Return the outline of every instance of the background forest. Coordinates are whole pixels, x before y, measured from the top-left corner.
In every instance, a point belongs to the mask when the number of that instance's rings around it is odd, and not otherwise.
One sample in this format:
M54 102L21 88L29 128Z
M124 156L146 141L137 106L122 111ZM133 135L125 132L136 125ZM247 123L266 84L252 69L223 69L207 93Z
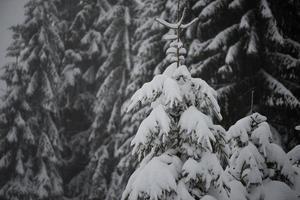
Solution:
M0 109L0 199L41 199L116 200L120 198L130 176L138 164L136 157L132 156L130 144L141 122L149 112L149 106L143 106L132 114L125 111L134 92L156 75L162 73L169 64L164 54L169 44L167 40L162 40L169 31L163 26L153 21L157 17L173 22L177 17L177 1L173 0L29 0L24 9L25 15L24 23L12 26L13 41L6 51L15 61L5 64L2 79L8 84ZM217 91L223 117L222 126L227 129L238 120L256 111L267 117L275 140L287 151L300 143L300 134L295 128L300 122L300 1L293 0L180 0L180 10L187 9L186 22L198 17L198 21L180 34L187 50L187 64L192 75L203 79Z

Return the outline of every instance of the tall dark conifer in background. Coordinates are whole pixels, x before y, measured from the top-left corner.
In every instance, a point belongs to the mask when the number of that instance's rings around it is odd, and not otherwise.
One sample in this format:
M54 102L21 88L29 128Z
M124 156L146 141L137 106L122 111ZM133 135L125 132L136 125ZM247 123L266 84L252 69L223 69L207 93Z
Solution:
M99 15L103 14L102 9L100 13L100 1L92 0L93 1L66 0L66 12L64 12L65 27L64 34L65 51L62 61L61 83L59 89L59 95L60 109L63 123L61 129L68 141L68 151L66 151L66 160L64 169L65 181L67 185L71 179L83 170L89 159L86 155L89 151L88 136L89 138L89 131L93 118L93 104L95 100L95 90L97 83L95 80L95 70L102 61L102 54L105 54L100 32L95 27L95 23Z
M105 198L111 180L110 176L114 168L115 162L114 147L116 138L121 126L121 107L124 100L125 93L125 89L128 83L129 73L132 67L131 43L132 33L134 26L134 21L131 17L135 11L136 2L132 2L120 1L115 3L111 3L98 1L99 15L93 24L96 30L99 30L98 38L90 38L95 36L92 31L90 37L85 39L92 42L88 52L99 49L98 41L101 45L100 47L103 53L104 47L107 47L107 53L103 54L103 60L99 61L99 66L90 66L83 78L87 78L95 75L92 79L97 80L96 89L96 99L94 107L95 118L89 132L88 144L90 148L89 151L90 159L84 170L74 177L68 186L69 195L73 197L75 196L81 199L92 199ZM98 54L98 60L102 56Z
M59 73L64 45L60 38L57 24L59 21L59 11L60 1L30 0L25 7L26 11L25 14L26 18L24 24L13 28L14 34L14 41L12 45L9 49L8 55L16 57L16 62L7 65L4 76L8 87L7 94L1 108L2 116L1 145L1 185L0 196L4 199L60 199L63 194L62 181L59 169L62 163L61 151L63 150L61 137L57 127L58 123L58 108L57 104L56 93L60 80Z

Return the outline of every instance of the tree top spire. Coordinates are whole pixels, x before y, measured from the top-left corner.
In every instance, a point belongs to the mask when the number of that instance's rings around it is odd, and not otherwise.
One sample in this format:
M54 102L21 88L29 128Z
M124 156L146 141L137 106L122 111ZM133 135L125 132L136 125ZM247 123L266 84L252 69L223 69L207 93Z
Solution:
M179 16L178 19L176 23L171 23L166 21L162 19L156 18L155 20L159 23L168 28L171 29L179 30L188 28L190 26L198 20L198 18L193 19L192 21L186 24L184 24L182 23L185 17L186 13L186 8L185 10L184 8L183 13L180 19L179 20ZM178 17L179 15L179 9L178 11Z

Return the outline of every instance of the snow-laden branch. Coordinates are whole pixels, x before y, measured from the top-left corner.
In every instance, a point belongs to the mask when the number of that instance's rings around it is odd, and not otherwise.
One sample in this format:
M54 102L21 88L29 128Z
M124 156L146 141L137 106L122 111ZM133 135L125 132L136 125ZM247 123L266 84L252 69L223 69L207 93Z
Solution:
M281 105L284 103L292 108L296 108L300 107L300 101L294 96L292 92L281 83L277 80L270 74L264 70L262 68L259 73L263 76L267 84L267 87L271 90L280 97L276 99L274 95L269 98L269 105Z
M181 28L184 29L188 28L190 26L199 20L199 18L198 17L194 19L190 22L186 24L181 25Z
M156 18L155 20L159 23L171 29L185 29L192 25L193 24L200 19L198 18L193 19L191 22L190 22L186 24L182 24L182 21L178 21L180 22L173 24L174 23L170 23L162 19Z
M168 22L162 19L157 18L155 19L158 23L162 24L162 25L167 27L171 29L178 29L179 26L178 23L174 24Z

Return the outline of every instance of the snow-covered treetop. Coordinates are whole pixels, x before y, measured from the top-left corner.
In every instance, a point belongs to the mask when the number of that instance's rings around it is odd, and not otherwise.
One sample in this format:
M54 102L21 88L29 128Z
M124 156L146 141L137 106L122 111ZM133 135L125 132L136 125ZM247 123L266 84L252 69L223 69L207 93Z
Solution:
M192 133L191 129L196 130L195 135L198 142L203 139L209 141L209 139L215 140L211 132L207 126L207 117L203 113L209 114L213 117L214 116L221 120L220 108L216 100L217 94L215 90L209 86L206 82L199 78L192 78L190 73L184 64L184 57L186 51L179 37L179 32L183 29L193 24L197 19L187 24L182 24L185 14L185 10L182 16L178 23L172 24L160 19L156 19L156 21L170 29L175 29L177 34L171 31L163 38L167 40L171 40L170 45L166 52L167 54L167 58L171 63L162 74L156 75L151 82L145 83L132 97L127 111L131 111L142 105L151 103L152 111L148 117L143 121L137 133L136 137L132 140L132 145L135 145L133 152L143 153L146 147L149 148L146 152L150 152L152 145L147 142L156 138L160 139L161 137L163 143L166 142L166 137L170 131L171 120L168 114L172 116L178 116L182 114L181 118L179 122L182 130L187 130ZM206 126L199 125L199 119L203 120L202 124L206 125ZM197 130L204 127L207 129L202 132ZM207 142L208 148L211 149L209 142ZM153 136L153 133L158 133L160 134ZM150 135L155 138L151 139ZM159 139L158 143L161 143Z
M220 120L222 119L220 112L220 108L217 103L216 96L217 95L216 91L212 88L203 80L199 78L192 78L190 74L185 65L181 65L177 67L177 57L174 56L174 48L172 44L175 44L180 47L177 49L183 49L180 45L181 42L172 42L171 47L167 51L173 56L170 59L175 61L167 67L163 74L156 75L151 82L146 83L134 94L128 107L128 111L132 111L138 106L154 102L153 107L157 103L173 108L173 107L183 103L186 101L186 105L193 105L199 108L209 107L207 109L213 114ZM182 55L182 61L184 58ZM181 57L179 55L179 60Z

